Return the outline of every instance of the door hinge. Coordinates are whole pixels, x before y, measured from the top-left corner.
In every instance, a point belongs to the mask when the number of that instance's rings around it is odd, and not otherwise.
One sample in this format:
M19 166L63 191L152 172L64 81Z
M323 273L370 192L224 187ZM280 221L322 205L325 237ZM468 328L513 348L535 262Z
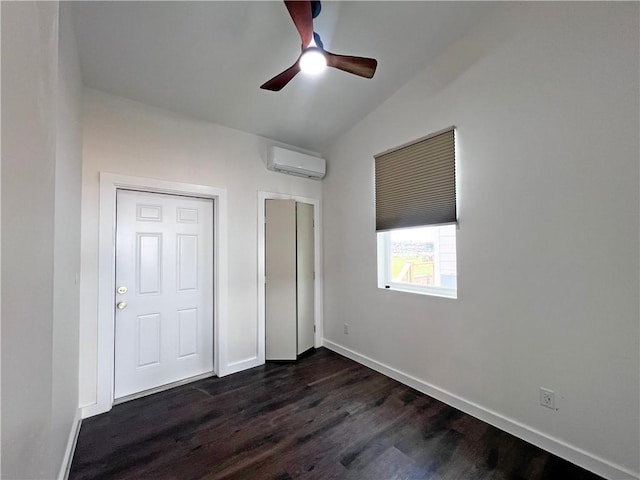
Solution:
M314 327L314 334L316 331L316 326L315 323L313 329Z

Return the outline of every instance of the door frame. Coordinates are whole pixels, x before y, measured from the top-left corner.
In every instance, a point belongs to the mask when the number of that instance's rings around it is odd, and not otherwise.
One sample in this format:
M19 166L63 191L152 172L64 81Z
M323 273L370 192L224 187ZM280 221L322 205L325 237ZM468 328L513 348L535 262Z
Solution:
M258 237L258 355L260 364L265 363L266 304L264 287L266 282L265 271L265 200L270 199L295 200L295 201L314 205L314 268L315 272L314 291L314 318L316 329L314 337L314 348L322 347L323 331L323 279L322 264L321 203L319 199L294 195L263 191L258 191L258 223L257 227Z
M214 217L214 233L213 237L214 259L214 306L213 310L214 334L213 345L214 353L213 366L215 375L222 376L228 374L227 361L228 281L227 246L228 229L227 222L227 190L223 188L183 183L104 172L100 172L99 242L98 289L97 369L97 380L96 403L83 408L83 418L106 412L112 408L114 401L114 367L115 287L116 193L118 189L213 199Z

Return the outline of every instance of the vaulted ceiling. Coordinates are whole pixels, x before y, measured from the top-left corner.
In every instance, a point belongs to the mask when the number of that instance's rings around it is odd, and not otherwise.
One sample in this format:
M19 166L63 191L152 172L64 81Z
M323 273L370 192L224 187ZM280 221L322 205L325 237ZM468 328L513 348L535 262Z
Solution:
M321 35L326 49L334 53L377 58L379 67L373 79L368 80L330 68L318 76L297 75L281 92L261 90L260 85L295 62L300 52L300 38L282 1L176 2L74 2L73 13L83 79L86 86L314 151L321 152L420 71L497 5L489 2L346 2L328 1L322 3L322 11L314 23L315 31Z

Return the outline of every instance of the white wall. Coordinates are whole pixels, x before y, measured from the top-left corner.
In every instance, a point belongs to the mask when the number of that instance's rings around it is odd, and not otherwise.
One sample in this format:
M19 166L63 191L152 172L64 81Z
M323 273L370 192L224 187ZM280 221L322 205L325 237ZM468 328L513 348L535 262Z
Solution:
M2 226L1 210L2 186L1 176L2 168L2 154L0 154L0 334L2 331L2 324L1 320L2 312L2 287L1 283L2 271L2 260L1 256L2 246L2 236L1 232ZM1 390L2 382L1 380L2 376L2 358L1 339L0 342L0 477L2 470L2 443L1 439L2 425L2 388ZM0 28L1 30L2 18L2 10L0 7ZM1 119L2 115L0 112L0 130L1 128ZM2 83L1 76L0 76L0 91ZM0 151L1 149L2 141L0 137Z
M639 46L638 3L538 3L502 5L491 19L473 31L345 135L328 154L329 173L323 184L324 211L325 337L329 346L410 379L421 388L603 474L620 479L638 474L639 426ZM459 159L458 300L453 300L377 289L373 178L373 155L451 125L458 127ZM539 406L538 391L540 385L555 390L558 412ZM343 323L349 322L349 335L343 334Z
M57 2L2 2L2 307L2 478L55 478L64 466L65 447L73 429L77 411L77 378L78 286L67 285L69 273L78 270L80 178L76 171L80 164L79 103L80 81L76 50L66 8L59 9Z
M257 355L258 312L257 245L258 191L269 191L321 199L321 184L317 181L266 171L266 152L269 140L228 128L189 119L170 112L93 90L86 90L83 115L84 138L83 150L81 312L80 349L80 405L87 406L96 403L97 335L99 171L225 188L228 195L228 323L227 356L229 364L255 359Z
M58 459L63 457L73 422L78 420L78 396L79 320L80 228L80 216L82 173L82 82L77 48L71 18L71 5L67 2L60 4L59 44L56 125L56 151L54 217L54 274L52 372L53 377L52 392L52 458Z

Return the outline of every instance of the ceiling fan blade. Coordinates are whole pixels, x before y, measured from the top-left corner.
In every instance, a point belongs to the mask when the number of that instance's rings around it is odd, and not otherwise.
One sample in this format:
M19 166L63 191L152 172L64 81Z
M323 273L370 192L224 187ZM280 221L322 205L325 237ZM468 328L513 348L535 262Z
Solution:
M325 51L327 61L327 65L365 78L372 78L375 73L377 65L377 60L370 58L350 56L335 54Z
M299 61L296 61L296 63L287 69L266 82L259 88L272 91L280 91L300 70Z
M303 48L305 48L309 45L313 38L313 22L311 1L285 0L285 4L293 21L295 26L299 33L301 38Z

